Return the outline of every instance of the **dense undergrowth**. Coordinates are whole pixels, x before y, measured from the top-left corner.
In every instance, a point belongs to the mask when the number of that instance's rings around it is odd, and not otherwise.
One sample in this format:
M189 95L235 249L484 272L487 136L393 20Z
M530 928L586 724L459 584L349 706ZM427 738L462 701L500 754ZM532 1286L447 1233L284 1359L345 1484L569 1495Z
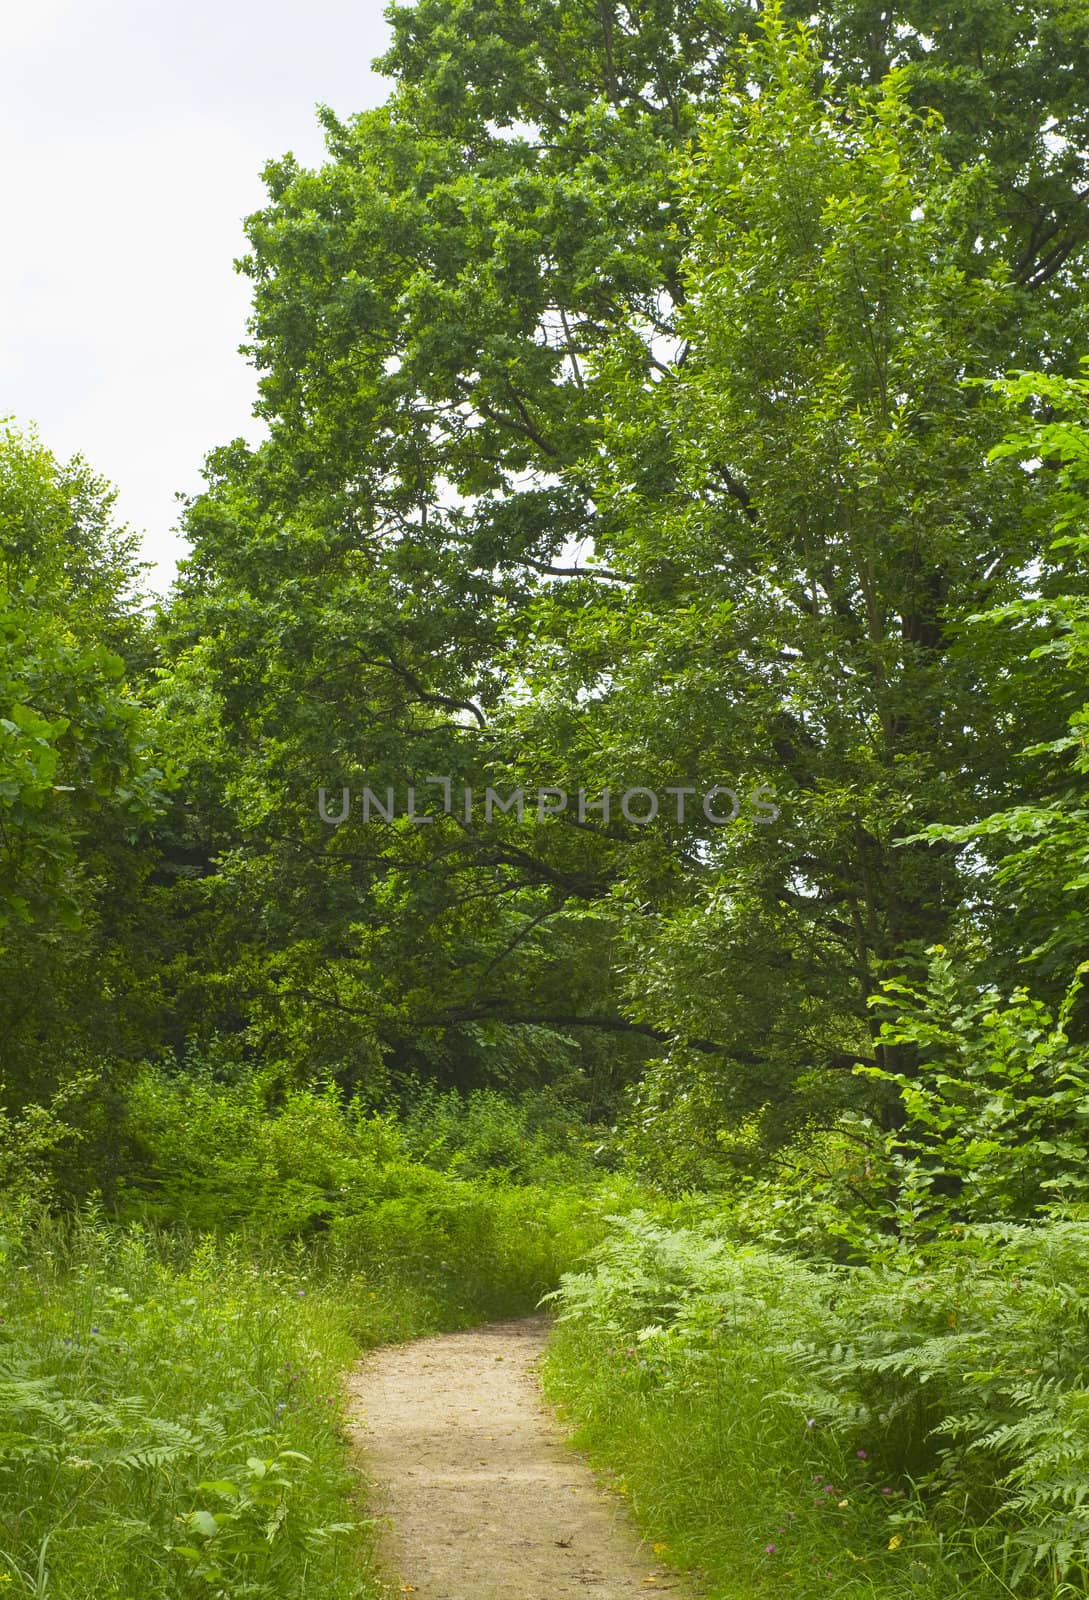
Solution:
M60 1224L42 1221L10 1246L3 1264L4 1321L0 1326L0 1391L4 1420L0 1480L1 1592L73 1600L224 1594L355 1597L370 1592L358 1510L353 1512L339 1430L338 1374L362 1335L382 1336L405 1326L411 1311L396 1295L339 1292L282 1262L257 1258L242 1246L187 1240L85 1220Z
M600 1138L554 1096L432 1095L405 1111L373 1111L324 1091L271 1092L246 1076L147 1071L131 1085L122 1125L115 1213L93 1202L76 1212L48 1205L51 1162L72 1171L63 1130L45 1113L4 1125L11 1194L0 1271L0 1593L67 1600L205 1596L364 1600L381 1592L362 1495L346 1454L339 1375L357 1352L377 1344L532 1311L550 1293L559 1316L547 1382L584 1443L620 1481L657 1552L701 1574L714 1597L835 1595L882 1600L1082 1594L1089 1579L1089 1318L1089 1224L1058 1214L1030 1223L950 1224L924 1190L892 1231L849 1213L849 1158L815 1147L794 1187L757 1180L669 1200L649 1181L600 1170Z
M566 1185L515 1182L511 1164L526 1163L536 1109L505 1107L489 1098L399 1120L344 1111L329 1095L289 1095L273 1116L251 1085L179 1084L149 1073L132 1092L124 1134L129 1175L121 1185L120 1217L107 1220L94 1210L58 1217L30 1198L10 1214L0 1270L0 1593L70 1600L213 1596L356 1600L382 1592L371 1560L369 1526L345 1451L339 1375L356 1353L375 1344L530 1311L602 1230L582 1163L572 1154ZM554 1168L569 1130L538 1135L537 1154ZM426 1121L430 1134L429 1165L413 1158ZM54 1149L43 1131L38 1154ZM614 1181L611 1204L625 1203Z
M861 1266L834 1266L743 1242L721 1217L679 1227L634 1214L617 1220L593 1270L568 1276L559 1299L561 1323L549 1366L549 1384L591 1451L620 1474L640 1519L679 1561L708 1573L718 1596L742 1594L876 1596L907 1600L1012 1594L1054 1597L1086 1593L1089 1465L1089 1320L1089 1225L1079 1222L964 1229L922 1252L900 1242Z

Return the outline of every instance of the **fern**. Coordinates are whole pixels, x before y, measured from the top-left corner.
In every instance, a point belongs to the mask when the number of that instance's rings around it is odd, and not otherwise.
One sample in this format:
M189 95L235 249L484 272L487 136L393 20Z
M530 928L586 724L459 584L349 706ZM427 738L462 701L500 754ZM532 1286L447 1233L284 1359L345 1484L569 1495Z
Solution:
M755 1377L768 1408L809 1421L813 1462L819 1468L833 1442L847 1460L858 1447L900 1485L944 1541L1016 1550L1017 1582L1031 1584L1038 1565L1089 1576L1089 1423L1089 1313L1089 1225L1069 1221L964 1229L921 1256L917 1249L885 1250L869 1265L830 1268L740 1243L712 1223L674 1230L638 1215L615 1220L593 1270L565 1278L558 1302L563 1321L593 1332L599 1348L639 1349L641 1384L664 1394L736 1394Z

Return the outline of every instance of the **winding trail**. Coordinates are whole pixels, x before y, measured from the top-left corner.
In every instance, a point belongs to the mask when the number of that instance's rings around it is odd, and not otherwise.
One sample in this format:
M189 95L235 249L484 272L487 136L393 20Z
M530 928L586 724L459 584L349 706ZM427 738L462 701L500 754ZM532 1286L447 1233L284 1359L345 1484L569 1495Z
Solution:
M396 1575L393 1589L426 1600L623 1600L671 1589L675 1600L686 1600L681 1581L650 1554L627 1522L622 1504L600 1488L588 1464L566 1447L563 1435L544 1406L532 1370L546 1343L547 1318L535 1317L380 1349L367 1356L348 1378L354 1431L371 1485L370 1510L385 1527L380 1542L383 1563Z

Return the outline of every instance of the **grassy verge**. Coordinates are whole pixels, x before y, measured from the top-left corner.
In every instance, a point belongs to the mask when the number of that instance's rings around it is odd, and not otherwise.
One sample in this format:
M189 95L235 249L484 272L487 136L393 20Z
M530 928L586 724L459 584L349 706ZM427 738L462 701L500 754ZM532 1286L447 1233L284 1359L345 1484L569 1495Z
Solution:
M339 1433L338 1371L354 1352L353 1325L368 1317L376 1337L398 1323L401 1307L384 1297L350 1311L341 1299L283 1266L257 1265L235 1246L177 1240L85 1222L74 1225L43 1224L4 1262L0 1362L3 1438L0 1459L0 1594L68 1600L150 1600L151 1596L268 1595L347 1600L372 1594L362 1530L349 1513L349 1487Z
M0 1595L76 1600L187 1600L191 1597L272 1600L371 1600L382 1592L372 1565L370 1533L344 1449L339 1375L361 1348L530 1309L586 1243L585 1205L570 1196L443 1180L422 1194L390 1199L342 1224L319 1244L256 1243L90 1220L39 1223L5 1249L0 1275Z
M671 1228L637 1214L614 1225L594 1270L567 1278L545 1376L547 1389L576 1427L576 1440L615 1475L658 1553L705 1575L715 1600L836 1598L847 1600L997 1600L1011 1595L1052 1599L1085 1594L1087 1519L1083 1504L1089 1453L1084 1302L1086 1228L1082 1224L966 1233L930 1258L839 1269L739 1243L712 1227Z
M876 1600L949 1600L950 1596L996 1597L1002 1587L970 1586L933 1551L909 1553L889 1549L888 1505L865 1462L841 1452L808 1452L766 1393L775 1375L757 1349L742 1361L718 1362L692 1394L679 1385L660 1388L636 1346L617 1344L576 1327L562 1326L553 1337L546 1369L546 1389L575 1427L575 1441L600 1466L609 1468L656 1553L705 1579L715 1600L747 1600L755 1595L800 1600L813 1596Z

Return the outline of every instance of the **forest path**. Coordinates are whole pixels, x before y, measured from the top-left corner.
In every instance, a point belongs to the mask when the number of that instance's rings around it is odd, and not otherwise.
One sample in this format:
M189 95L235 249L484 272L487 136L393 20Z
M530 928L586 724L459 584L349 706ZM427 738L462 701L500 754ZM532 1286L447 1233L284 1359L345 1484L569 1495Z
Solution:
M566 1448L563 1435L543 1404L533 1372L546 1340L548 1319L536 1316L379 1349L360 1362L349 1379L353 1427L371 1486L370 1511L388 1526L380 1538L382 1560L396 1576L393 1589L426 1600L534 1600L630 1600L666 1589L682 1600L681 1580L649 1555L626 1520L623 1505L600 1488L587 1462Z

